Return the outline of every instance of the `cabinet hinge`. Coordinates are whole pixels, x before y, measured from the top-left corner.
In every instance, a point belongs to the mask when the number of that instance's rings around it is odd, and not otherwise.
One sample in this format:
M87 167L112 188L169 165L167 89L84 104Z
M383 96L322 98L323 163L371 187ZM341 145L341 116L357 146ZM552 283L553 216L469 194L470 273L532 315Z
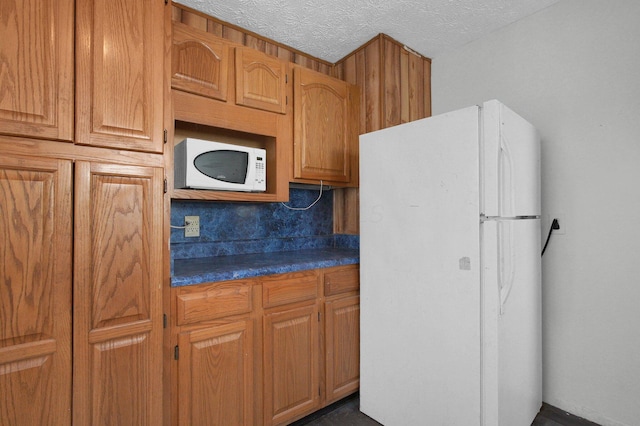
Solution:
M164 129L163 132L163 137L164 143L165 145L168 141L168 133L167 129Z
M165 314L163 314L163 328L167 329L167 315Z
M165 195L168 191L168 183L166 177L163 182L163 193L165 193Z
M174 359L177 360L179 359L179 347L177 344L174 348Z
M288 105L288 96L285 96L285 105Z
M289 83L288 82L288 74L285 74L285 84Z
M318 317L318 321L319 323L321 319L320 315L320 313L319 311L317 315Z

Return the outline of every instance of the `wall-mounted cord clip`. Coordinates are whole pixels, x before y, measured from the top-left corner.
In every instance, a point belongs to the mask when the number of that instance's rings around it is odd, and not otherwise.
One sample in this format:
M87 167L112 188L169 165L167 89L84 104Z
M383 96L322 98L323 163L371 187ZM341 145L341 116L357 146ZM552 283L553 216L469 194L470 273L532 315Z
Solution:
M547 238L541 253L541 257L544 253L546 249L550 239L551 235L554 230L558 230L560 229L560 225L558 221L558 219L554 218L551 225Z

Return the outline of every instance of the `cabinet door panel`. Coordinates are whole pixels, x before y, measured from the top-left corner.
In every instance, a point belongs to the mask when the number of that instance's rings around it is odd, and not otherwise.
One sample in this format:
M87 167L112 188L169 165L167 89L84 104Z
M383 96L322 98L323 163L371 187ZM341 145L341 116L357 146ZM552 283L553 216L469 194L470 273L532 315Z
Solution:
M360 311L359 296L352 296L326 302L325 317L326 373L327 403L331 403L356 391L359 386L359 317Z
M183 24L173 23L172 69L171 85L175 89L223 101L227 99L227 92L230 49L228 43L206 32L191 28Z
M226 325L216 326L179 334L180 354L178 372L179 424L187 426L242 425L253 425L253 328L251 319Z
M265 412L265 424L269 425L282 423L299 415L310 412L319 407L318 346L319 342L318 327L318 313L316 305L287 310L266 315L264 320L265 400L264 408Z
M71 141L73 137L73 0L3 0L2 5L0 31L0 133L23 136Z
M286 113L286 90L287 64L283 61L249 48L239 48L235 48L236 71L236 100L237 104L279 113Z
M311 70L296 67L294 73L294 178L343 182L347 183L351 180L352 157L357 153L357 90L344 82Z
M71 288L72 202L71 198L72 166L70 161L10 157L5 155L0 158L0 281L0 395L0 425L51 425L70 424L71 388Z
M161 407L162 385L161 381L162 313L161 291L162 275L162 191L163 173L159 168L76 162L75 209L74 324L74 422L81 424L120 424L153 425L161 423Z
M163 0L138 0L130 1L89 0L77 2L77 26L76 49L77 62L76 91L77 106L76 117L76 142L80 144L162 153L163 141L163 75L164 63L163 40L163 14L165 6Z

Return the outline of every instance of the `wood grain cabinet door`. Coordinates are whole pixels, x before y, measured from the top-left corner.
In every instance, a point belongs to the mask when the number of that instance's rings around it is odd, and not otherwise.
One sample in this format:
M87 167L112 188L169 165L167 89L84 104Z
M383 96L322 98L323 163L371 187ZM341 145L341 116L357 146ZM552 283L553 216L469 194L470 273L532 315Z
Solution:
M304 414L312 412L319 407L320 401L319 374L319 343L318 310L316 305L280 310L264 316L264 408L266 425L286 424L287 421Z
M178 387L179 424L185 426L226 426L230 425L245 426L253 425L253 320L244 320L228 324L207 327L179 334Z
M286 62L253 49L237 47L235 51L236 91L236 104L283 114L286 112L286 98L287 71L288 67Z
M312 70L296 67L294 73L294 179L321 180L348 183L352 180L352 169L356 170L358 135L358 91L356 87Z
M338 400L356 391L359 386L359 348L360 336L359 319L360 309L359 296L349 296L325 302L325 341L326 355L325 362L326 380L326 403L328 404Z
M163 170L159 168L96 163L77 161L75 173L75 236L74 259L74 392L73 409L74 425L162 425L162 269Z
M72 141L74 128L73 94L74 70L73 45L73 0L3 0L0 13L0 133L13 135L55 140Z
M228 43L212 34L188 26L180 23L173 23L172 40L172 57L171 86L175 89L218 100L226 101L227 97L230 57L230 48Z
M71 161L13 157L4 154L0 158L0 274L0 396L0 425L70 425L72 375L71 377L72 229L72 166Z
M163 0L131 0L127 1L97 0L76 1L76 144L161 153L163 146L164 52L164 14L166 6Z

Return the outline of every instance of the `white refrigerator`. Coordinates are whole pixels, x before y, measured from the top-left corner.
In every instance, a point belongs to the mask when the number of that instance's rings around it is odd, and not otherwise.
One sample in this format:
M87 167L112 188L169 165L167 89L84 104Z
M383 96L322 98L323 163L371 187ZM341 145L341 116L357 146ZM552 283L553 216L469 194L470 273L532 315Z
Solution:
M360 136L361 379L360 384L360 411L386 426L431 425L473 426L529 426L541 407L542 379L541 373L540 164L539 135L534 127L500 102L494 101L400 125Z

